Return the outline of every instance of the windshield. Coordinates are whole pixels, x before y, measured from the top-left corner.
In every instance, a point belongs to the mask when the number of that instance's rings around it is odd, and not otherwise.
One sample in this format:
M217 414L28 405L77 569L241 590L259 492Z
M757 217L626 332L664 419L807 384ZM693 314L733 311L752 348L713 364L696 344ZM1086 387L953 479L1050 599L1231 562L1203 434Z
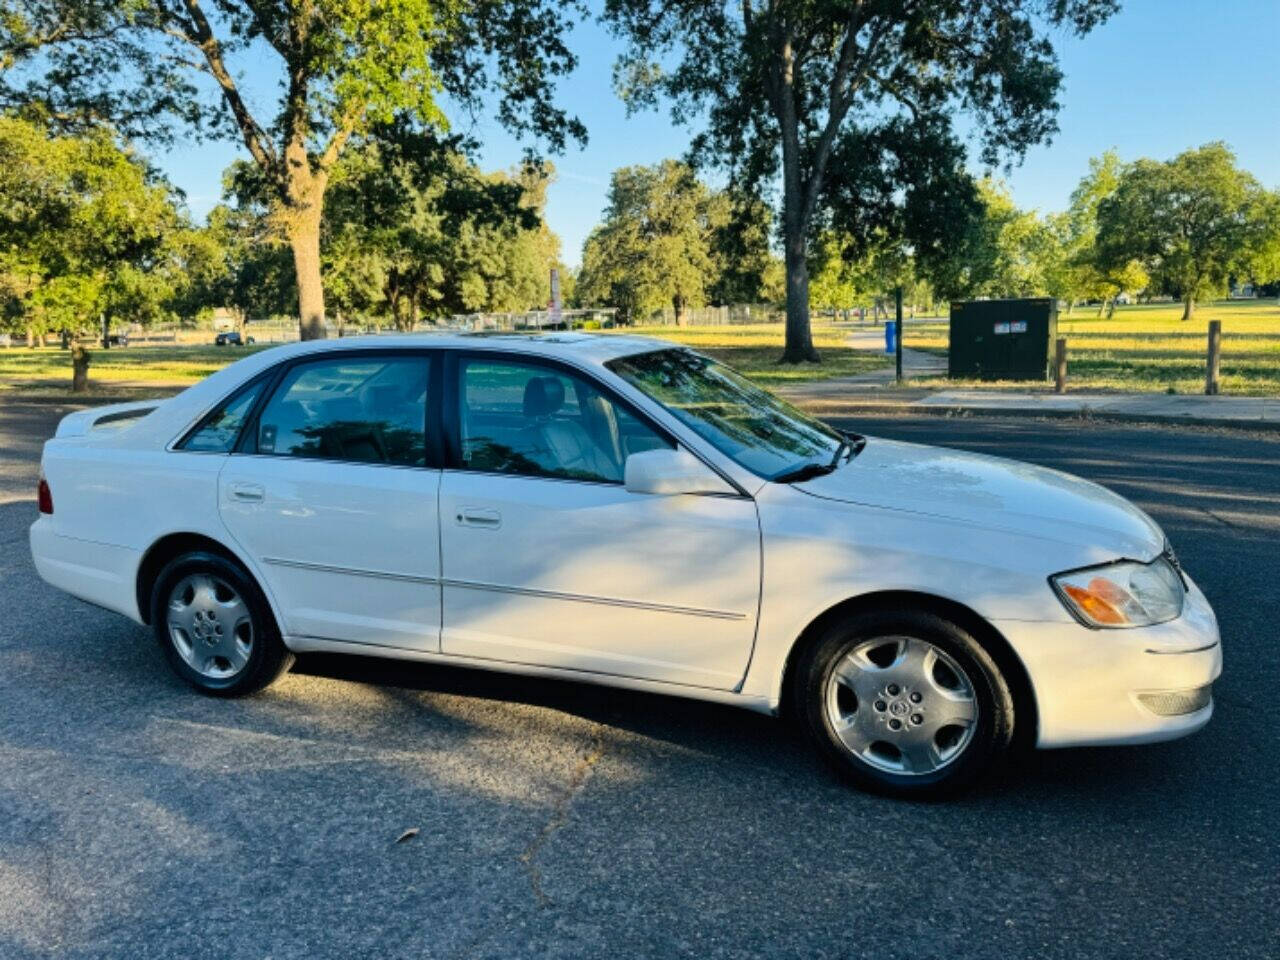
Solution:
M843 438L835 431L746 380L726 366L685 349L671 349L620 358L609 363L607 367L666 408L709 443L742 466L769 480L809 463L829 464Z

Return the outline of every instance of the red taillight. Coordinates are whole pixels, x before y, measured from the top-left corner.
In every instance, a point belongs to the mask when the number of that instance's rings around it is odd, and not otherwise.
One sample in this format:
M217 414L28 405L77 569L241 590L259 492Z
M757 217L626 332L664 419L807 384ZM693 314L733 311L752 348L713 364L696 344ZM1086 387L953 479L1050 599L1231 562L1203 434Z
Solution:
M53 502L50 488L45 478L41 475L38 482L38 508L40 513L52 515L54 511Z

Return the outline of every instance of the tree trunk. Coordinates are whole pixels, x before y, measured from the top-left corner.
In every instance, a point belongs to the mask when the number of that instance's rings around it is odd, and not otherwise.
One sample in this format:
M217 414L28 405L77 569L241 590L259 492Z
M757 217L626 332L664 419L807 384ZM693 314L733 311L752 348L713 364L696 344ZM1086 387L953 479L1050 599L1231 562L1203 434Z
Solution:
M1183 300L1184 310L1182 317L1182 321L1187 321L1192 319L1194 312L1194 297L1189 294L1184 296Z
M685 307L685 299L679 295L675 295L672 299L674 314L675 326L684 326L686 322Z
M1116 298L1111 298L1107 303L1106 316L1107 320L1113 318L1116 306Z
M805 238L802 234L787 238L785 255L786 282L786 302L785 347L781 363L819 362L820 358L812 342L809 307L809 279Z
M323 339L328 335L324 324L325 312L320 253L320 227L319 204L299 213L289 232L289 239L294 258L299 300L300 340Z
M26 343L28 348L34 349L36 346L36 337L34 329L31 325L26 328Z
M1099 304L1097 315L1097 318L1102 318L1105 313L1108 300L1105 297Z
M77 343L73 347L71 353L73 372L72 391L77 393L86 392L88 383L88 370L90 362L90 353L82 344Z

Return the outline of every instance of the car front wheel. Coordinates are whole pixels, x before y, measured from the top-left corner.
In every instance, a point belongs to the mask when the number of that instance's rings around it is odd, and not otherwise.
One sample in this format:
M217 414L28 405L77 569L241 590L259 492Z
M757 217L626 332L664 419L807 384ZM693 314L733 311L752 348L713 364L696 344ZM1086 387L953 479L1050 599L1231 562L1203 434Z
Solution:
M1010 690L995 661L973 637L953 623L927 612L882 610L849 615L830 626L802 654L795 673L793 693L806 729L823 756L843 776L862 789L903 797L926 799L949 795L970 782L1010 745L1014 708Z
M283 641L262 591L239 565L215 553L193 552L174 559L159 574L152 594L152 618L157 638L173 670L199 691L218 696L238 696L262 690L287 670L294 660Z

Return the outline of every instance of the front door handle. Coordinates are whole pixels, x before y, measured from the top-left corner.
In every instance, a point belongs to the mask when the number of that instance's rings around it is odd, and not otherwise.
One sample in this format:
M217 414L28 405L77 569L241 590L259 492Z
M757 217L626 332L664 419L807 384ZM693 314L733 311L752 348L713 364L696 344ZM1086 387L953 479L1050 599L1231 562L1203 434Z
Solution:
M243 502L261 502L265 497L265 488L261 484L239 482L230 484L230 492L233 499Z
M460 525L494 529L501 526L501 516L499 511L491 509L462 507L456 514L456 522Z

